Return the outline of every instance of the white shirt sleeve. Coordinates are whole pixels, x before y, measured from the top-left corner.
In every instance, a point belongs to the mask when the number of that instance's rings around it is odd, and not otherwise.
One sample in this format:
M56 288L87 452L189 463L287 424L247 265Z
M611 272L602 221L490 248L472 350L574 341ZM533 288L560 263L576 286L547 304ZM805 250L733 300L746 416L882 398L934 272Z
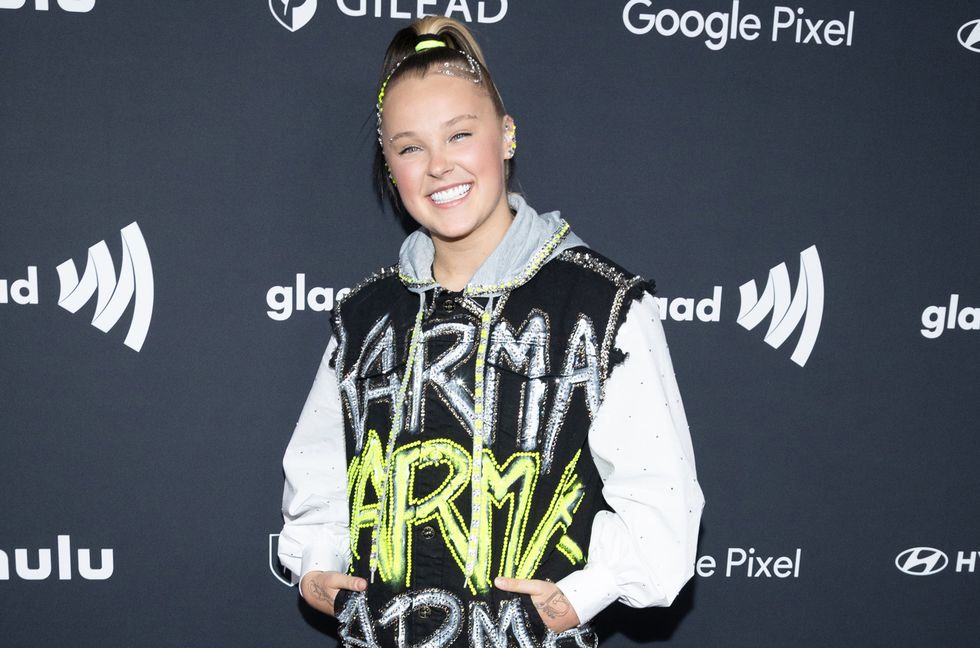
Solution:
M336 337L331 337L322 359L313 385L285 453L283 461L285 480L282 508L284 526L280 534L278 555L281 563L291 572L294 585L309 571L337 571L345 574L350 564L349 515L347 492L347 463L342 408L335 370L328 365L337 345Z
M613 511L599 511L593 522L587 565L556 583L584 623L617 599L631 607L668 606L693 574L699 523L704 500L697 478L690 433L668 351L656 301L647 293L641 299L633 302L615 338L615 346L627 354L625 360L614 368L606 382L604 399L589 429L588 444L604 485L602 494Z

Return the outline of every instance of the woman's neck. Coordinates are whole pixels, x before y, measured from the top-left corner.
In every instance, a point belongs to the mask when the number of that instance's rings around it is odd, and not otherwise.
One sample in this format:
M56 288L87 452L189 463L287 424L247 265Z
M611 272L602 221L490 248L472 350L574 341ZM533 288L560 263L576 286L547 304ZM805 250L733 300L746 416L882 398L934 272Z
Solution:
M445 289L453 291L463 290L477 270L497 247L504 237L512 221L514 216L508 209L509 218L496 220L491 228L481 228L463 239L453 240L439 239L433 235L432 239L435 250L433 265L434 279ZM489 221L484 225L491 225Z

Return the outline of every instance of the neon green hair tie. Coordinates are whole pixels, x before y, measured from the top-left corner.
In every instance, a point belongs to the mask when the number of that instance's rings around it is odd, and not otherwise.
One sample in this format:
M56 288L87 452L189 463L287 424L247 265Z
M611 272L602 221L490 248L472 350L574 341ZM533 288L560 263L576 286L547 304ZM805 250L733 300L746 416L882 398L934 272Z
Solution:
M443 47L447 47L447 45L444 41L432 39L420 41L415 47L415 53L434 48Z

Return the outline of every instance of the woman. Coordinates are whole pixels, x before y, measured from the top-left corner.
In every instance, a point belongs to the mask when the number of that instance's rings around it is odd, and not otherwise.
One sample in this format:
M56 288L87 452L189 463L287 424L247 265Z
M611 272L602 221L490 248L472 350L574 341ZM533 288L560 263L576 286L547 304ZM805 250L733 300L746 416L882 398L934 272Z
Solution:
M334 333L285 456L284 528L280 537L280 560L299 580L301 595L314 607L339 619L343 642L361 646L591 645L597 641L589 620L616 599L633 606L668 605L691 575L703 496L697 482L691 440L650 284L589 249L557 212L537 214L520 195L506 192L509 167L517 147L515 121L507 114L477 44L463 25L445 17L427 17L398 32L387 49L377 102L378 148L376 170L381 190L421 226L402 245L398 264L378 272L353 289L334 310Z

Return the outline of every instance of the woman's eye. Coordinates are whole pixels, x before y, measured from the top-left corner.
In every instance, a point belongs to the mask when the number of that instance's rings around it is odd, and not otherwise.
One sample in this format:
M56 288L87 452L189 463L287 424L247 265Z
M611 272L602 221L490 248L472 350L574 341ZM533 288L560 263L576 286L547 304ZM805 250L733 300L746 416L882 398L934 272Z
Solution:
M469 132L460 132L453 135L450 139L452 141L458 141L464 139L472 134Z
M399 150L399 155L404 155L404 154L413 152L417 150L420 150L419 147L413 145L409 145Z

